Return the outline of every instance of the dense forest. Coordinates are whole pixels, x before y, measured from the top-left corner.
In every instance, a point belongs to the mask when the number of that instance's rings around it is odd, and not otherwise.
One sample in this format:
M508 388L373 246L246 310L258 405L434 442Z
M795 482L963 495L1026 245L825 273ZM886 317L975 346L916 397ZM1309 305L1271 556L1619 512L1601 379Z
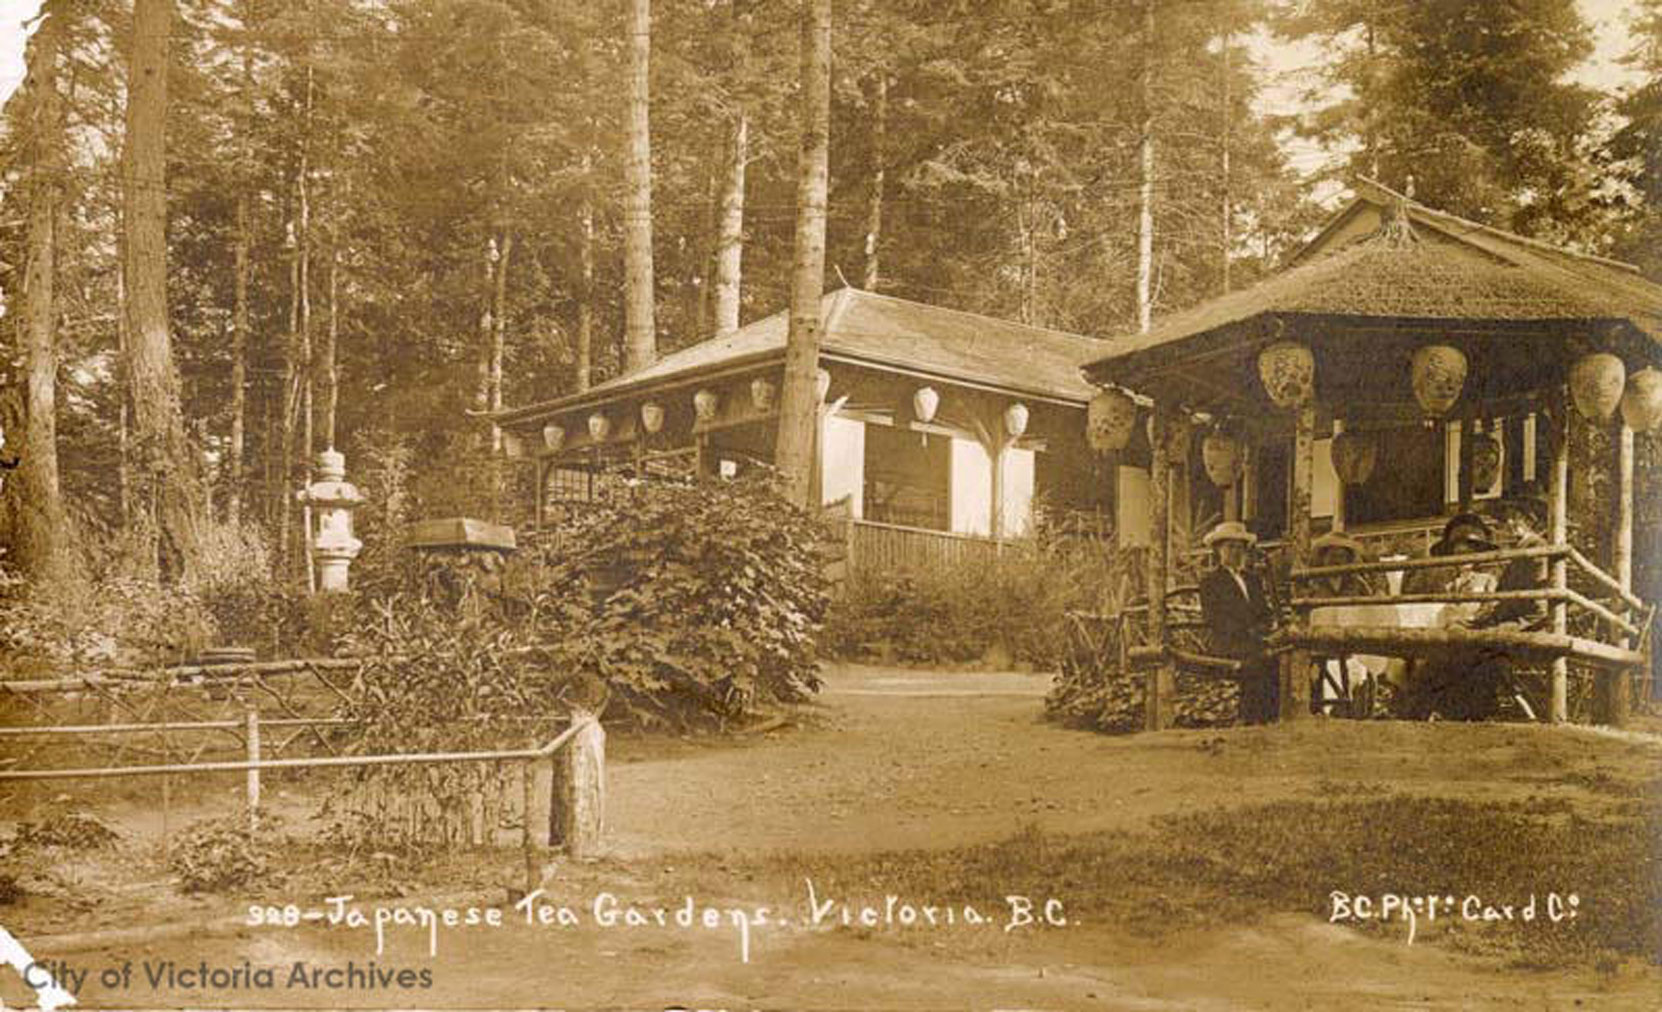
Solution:
M297 490L319 449L339 446L381 518L481 510L482 483L457 479L494 453L486 410L567 393L789 305L804 129L804 50L811 3L782 0L48 0L28 46L28 77L0 121L0 424L21 462L0 491L1 565L34 581L110 574L188 579L211 543L260 547L278 579L299 580ZM1316 184L1367 174L1449 211L1662 270L1662 0L1632 4L1630 61L1642 84L1611 95L1570 82L1594 41L1573 0L1379 2L1375 0L837 0L832 8L824 280L1107 338L1262 275L1320 219ZM1263 110L1270 72L1254 58L1261 37L1318 42L1320 79L1298 112ZM1314 177L1285 153L1296 136L1333 155Z

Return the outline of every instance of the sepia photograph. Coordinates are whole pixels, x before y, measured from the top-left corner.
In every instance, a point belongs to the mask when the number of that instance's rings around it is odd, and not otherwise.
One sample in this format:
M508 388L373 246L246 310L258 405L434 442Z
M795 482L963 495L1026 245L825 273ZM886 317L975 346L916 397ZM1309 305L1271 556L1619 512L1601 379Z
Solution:
M1149 1012L1662 1009L1662 701L1655 646L1662 589L1662 0L0 0L0 1009L523 1009L622 1012Z

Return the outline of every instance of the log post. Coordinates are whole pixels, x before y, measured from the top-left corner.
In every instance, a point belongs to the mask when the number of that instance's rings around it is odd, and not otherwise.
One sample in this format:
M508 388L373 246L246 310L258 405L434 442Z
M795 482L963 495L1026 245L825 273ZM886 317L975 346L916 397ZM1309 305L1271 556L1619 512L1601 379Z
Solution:
M1619 422L1620 430L1617 439L1616 482L1615 494L1617 515L1612 549L1614 575L1624 591L1632 591L1633 528L1634 522L1634 431L1624 422ZM1626 668L1619 668L1596 675L1593 718L1595 722L1617 727L1622 726L1628 719L1631 674ZM1630 640L1624 636L1619 642L1624 648L1630 644ZM1632 616L1642 621L1643 616Z
M1166 628L1166 600L1170 554L1170 466L1168 445L1171 427L1168 409L1158 403L1154 411L1151 428L1150 517L1150 541L1145 587L1149 603L1149 631L1152 644L1162 650L1161 658L1145 674L1145 729L1155 731L1170 727L1174 716L1175 673L1165 652L1168 647Z
M1551 479L1549 491L1550 536L1553 546L1568 545L1568 500L1570 440L1573 410L1566 390L1560 399L1555 420ZM1552 723L1565 723L1568 719L1568 659L1560 655L1552 661L1549 719ZM1552 562L1551 585L1556 592L1566 590L1568 585L1568 557L1559 557ZM1567 633L1567 602L1560 597L1551 605L1552 631L1559 636Z
M1315 403L1307 403L1297 408L1292 465L1292 491L1289 502L1288 541L1295 567L1306 567L1310 559ZM1311 660L1308 650L1294 650L1282 655L1279 670L1280 691L1279 700L1280 718L1285 721L1301 719L1309 715L1310 693L1309 677ZM1293 621L1301 626L1307 622L1305 616L1296 614Z
M529 759L524 762L522 771L524 803L524 847L527 853L527 860L531 862L534 852L551 850L555 845L553 804L556 780L555 771L560 757L558 753L552 756Z
M554 792L551 804L555 837L572 859L585 860L598 855L604 827L604 753L605 733L597 717L589 712L579 710L573 712L573 720L584 725L556 754Z
M251 834L258 831L260 795L261 789L259 768L251 767L246 772L246 796L248 827ZM260 761L261 748L258 709L251 706L245 712L245 733L247 756L248 762L255 763Z

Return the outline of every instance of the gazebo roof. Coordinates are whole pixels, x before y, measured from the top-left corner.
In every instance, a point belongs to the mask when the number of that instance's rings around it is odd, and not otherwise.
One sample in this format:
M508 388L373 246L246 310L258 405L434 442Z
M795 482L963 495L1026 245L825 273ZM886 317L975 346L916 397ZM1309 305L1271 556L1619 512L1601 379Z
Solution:
M1662 287L1646 280L1631 266L1550 246L1419 205L1377 184L1362 181L1359 194L1294 261L1294 265L1251 286L1172 315L1145 333L1112 338L1113 352L1088 364L1086 374L1100 382L1127 382L1148 371L1177 366L1189 351L1215 355L1219 343L1265 340L1294 328L1329 334L1340 330L1389 331L1409 326L1423 333L1443 328L1468 333L1487 327L1496 333L1523 332L1542 324L1591 325L1580 329L1631 330L1648 337L1649 352L1662 351Z
M1095 391L1081 376L1081 366L1104 348L1101 342L1085 337L846 287L827 294L822 302L821 354L829 359L897 369L1083 405ZM500 422L526 421L734 369L771 366L783 361L790 314L783 310L723 336L715 337L666 355L647 368L611 379L585 392L508 410L496 415Z

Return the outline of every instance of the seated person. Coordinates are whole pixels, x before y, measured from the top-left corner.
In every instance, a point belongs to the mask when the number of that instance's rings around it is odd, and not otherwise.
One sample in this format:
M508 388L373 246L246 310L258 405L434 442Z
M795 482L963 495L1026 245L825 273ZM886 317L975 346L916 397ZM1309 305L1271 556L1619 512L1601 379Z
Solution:
M1477 648L1454 650L1417 664L1409 681L1410 715L1460 720L1483 720L1495 714L1498 690L1509 668L1505 662L1491 651ZM1474 513L1456 515L1447 523L1442 538L1429 549L1432 556L1455 556L1497 550L1486 521ZM1404 593L1471 593L1495 590L1498 582L1494 574L1466 565L1446 570L1418 571L1442 574L1438 578L1417 580L1411 590L1406 580ZM1438 625L1444 628L1469 629L1492 620L1496 603L1450 602L1444 606Z
M1545 525L1546 506L1537 498L1525 496L1499 501L1493 513L1504 527L1508 540L1517 548L1544 546L1548 542L1539 532ZM1546 600L1513 600L1488 603L1481 607L1466 623L1472 628L1509 628L1522 630L1540 628L1550 616ZM1543 589L1550 584L1550 560L1543 558L1525 558L1510 560L1500 574L1497 589L1503 591Z
M1328 659L1321 663L1313 695L1321 712L1328 712L1340 703L1347 703L1372 677L1370 666L1382 671L1386 668L1386 658L1348 656ZM1363 549L1361 543L1341 532L1331 532L1316 539L1311 545L1311 563L1313 567L1332 567L1350 565L1362 561ZM1381 595L1379 589L1363 572L1321 576L1309 584L1311 597L1372 597ZM1366 606L1350 605L1313 610L1312 624L1323 624L1324 620L1336 624L1354 621L1369 623L1373 617Z
M1203 617L1209 633L1209 650L1213 654L1242 662L1240 714L1241 723L1268 723L1277 718L1279 710L1279 687L1276 662L1264 650L1274 617L1262 581L1246 567L1249 550L1257 538L1238 521L1224 521L1213 528L1202 541L1213 552L1216 565L1200 581L1199 588Z

